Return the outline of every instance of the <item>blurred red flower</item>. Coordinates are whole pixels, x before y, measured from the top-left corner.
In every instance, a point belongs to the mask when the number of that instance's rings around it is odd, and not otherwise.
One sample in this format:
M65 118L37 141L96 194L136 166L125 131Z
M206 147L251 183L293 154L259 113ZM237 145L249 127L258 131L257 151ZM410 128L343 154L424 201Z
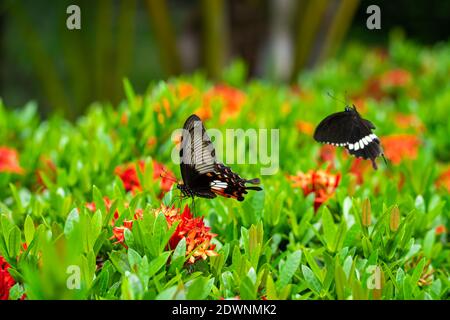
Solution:
M447 170L440 174L436 181L436 185L437 187L441 187L445 188L450 194L450 168L447 169Z
M395 69L389 70L380 75L369 78L366 83L363 90L355 96L362 98L363 97L370 97L376 100L380 100L388 96L392 96L393 93L392 90L409 87L412 81L412 76L409 71L404 69L397 68ZM413 91L409 92L413 94Z
M181 214L179 208L162 206L158 209L155 210L155 214L159 214L161 211L165 216L170 228L174 223L178 222L177 228L169 241L169 249L175 249L179 242L184 238L186 239L186 254L189 258L188 263L193 263L198 260L201 259L205 260L208 256L215 256L218 254L214 251L215 245L210 243L212 238L216 236L216 234L210 233L210 228L205 225L202 217L193 217L193 216L187 204Z
M312 136L314 132L314 125L309 122L299 120L299 121L296 122L296 128L297 128L299 132Z
M413 159L417 158L418 148L420 145L420 141L415 135L405 134L392 134L394 135L385 136L381 138L381 142L384 150L384 153L387 159L394 164L399 164L402 160L407 159Z
M10 267L10 266L2 256L0 256L0 300L8 300L9 298L10 289L15 285L15 282L8 271Z
M222 108L220 116L220 122L222 123L226 122L229 118L235 118L239 113L242 107L246 100L246 95L240 90L230 86L222 84L218 84L204 94L203 99L203 105L195 112L199 117L204 120L208 119L212 117L212 104L216 101L222 103Z
M47 188L46 187L42 176L44 175L53 182L56 182L57 171L57 167L56 166L52 160L46 156L41 156L39 160L39 165L37 170L36 171L37 186L43 189Z
M198 92L197 88L188 82L180 82L175 85L171 85L170 87L171 91L175 94L178 99L183 100L191 97L197 93Z
M85 204L85 205L87 209L94 213L96 210L96 206L95 202L89 202ZM103 198L106 209L107 210L109 211L111 207L112 203L112 202L109 198L105 196ZM111 224L114 225L116 220L119 218L119 214L118 210L116 210L111 221ZM125 207L129 206L127 205L129 204L125 204Z
M16 150L8 147L2 146L4 147L0 147L0 173L4 172L5 173L10 173L23 174L24 172L23 168L21 166L20 167L18 154Z
M350 169L350 173L352 173L356 178L357 185L358 184L362 184L364 179L364 175L367 170L372 167L369 161L365 161L364 159L360 158L357 158L353 159L352 165Z
M123 226L119 227L114 227L113 230L113 236L109 239L113 239L117 240L113 243L116 244L120 244L127 248L128 247L124 244L125 238L124 240L124 235L125 229L129 229L130 230L132 229L133 221L134 220L124 220L123 222Z
M336 147L331 145L326 144L321 147L319 151L319 161L322 163L327 162L331 164L333 164L335 158L336 152Z
M117 166L114 171L115 174L120 177L120 178L124 184L125 190L134 192L142 190L142 186L137 171L138 167L141 172L145 172L145 163L142 159L137 162L128 163L121 165ZM162 191L161 195L164 193L169 191L176 180L174 174L167 170L164 165L161 164L154 160L153 161L153 181L160 181L160 187Z
M416 130L417 132L421 132L425 131L425 127L419 118L414 114L405 114L397 113L395 116L395 124L396 124L398 128L404 129L408 129L412 128Z
M438 225L435 230L435 234L438 235L443 234L447 232L447 230L445 226L441 224L442 225Z
M381 86L384 88L393 88L404 87L411 83L412 78L411 73L407 70L399 68L395 69L394 69L387 71L381 75L380 80Z
M306 173L300 172L295 175L288 176L288 180L290 180L293 187L298 187L302 189L305 196L311 193L315 192L314 208L316 212L319 207L333 195L335 191L339 184L341 176L338 174L334 175L324 170L311 170Z

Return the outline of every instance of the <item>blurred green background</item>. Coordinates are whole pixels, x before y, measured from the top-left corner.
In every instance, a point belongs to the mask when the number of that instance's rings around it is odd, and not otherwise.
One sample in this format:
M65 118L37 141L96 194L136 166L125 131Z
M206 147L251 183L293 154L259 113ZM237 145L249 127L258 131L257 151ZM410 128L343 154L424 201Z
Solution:
M3 0L0 5L0 94L6 105L20 107L30 100L37 100L42 115L56 112L70 119L77 117L94 101L110 102L115 106L124 96L122 78L128 77L138 93L160 80L187 73L203 72L213 79L220 81L223 68L240 58L249 78L257 77L279 83L295 82L301 72L319 65L328 58L339 54L348 42L360 42L372 46L384 46L392 32L403 33L409 39L427 45L449 40L450 1L420 1L294 0L201 0L192 1L172 0L58 0ZM367 7L375 3L381 7L381 30L366 29ZM81 8L81 30L66 29L67 8L72 3Z

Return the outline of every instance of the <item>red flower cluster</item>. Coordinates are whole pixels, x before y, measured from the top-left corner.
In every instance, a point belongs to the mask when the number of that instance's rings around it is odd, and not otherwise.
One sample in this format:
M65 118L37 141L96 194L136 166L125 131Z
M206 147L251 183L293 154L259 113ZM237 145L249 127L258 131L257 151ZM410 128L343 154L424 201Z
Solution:
M339 184L341 176L338 174L335 175L323 170L311 170L306 173L300 172L292 176L288 176L288 178L292 183L292 187L298 187L302 189L305 196L311 193L315 192L314 209L317 211L319 207L333 195L335 191Z
M126 191L130 191L134 192L142 190L142 186L137 171L139 167L140 172L145 172L145 162L142 160L140 160L136 163L127 163L116 167L114 173L121 179L124 184ZM160 186L163 193L170 191L176 179L172 172L166 170L165 166L153 160L153 181L160 181Z
M382 144L386 158L394 164L399 164L402 160L407 159L413 159L417 158L418 148L420 145L420 140L416 136L408 134L395 134L387 136L381 138Z
M123 222L123 226L119 227L114 227L113 230L113 236L109 239L114 239L117 241L113 244L117 244L119 243L125 247L127 247L124 243L124 235L125 229L127 229L131 230L133 225L134 220L142 219L143 215L143 210L141 209L136 209L135 213L133 217L133 220L124 220Z
M380 77L380 82L382 87L385 88L399 88L407 86L411 82L412 78L411 73L408 71L404 69L396 68L398 69L393 69L386 72Z
M359 98L366 97L370 97L377 100L380 100L392 94L392 90L395 90L403 88L407 88L412 82L412 74L407 70L398 68L396 69L389 70L378 76L369 79L366 84L364 90L355 96Z
M435 234L438 235L444 234L447 233L447 230L445 226L441 224L442 225L438 225L435 230Z
M10 267L10 266L2 256L0 256L0 300L7 300L9 299L9 295L10 289L14 286L15 282L8 271Z
M5 173L10 173L23 174L24 172L23 168L21 167L19 163L19 159L17 151L14 149L6 147L0 147L0 173L4 172Z
M425 131L425 127L424 125L418 117L414 114L407 114L397 113L395 116L395 124L396 124L398 128L404 129L408 129L412 128L417 132L421 132Z
M441 187L445 188L450 194L450 168L448 169L439 175L438 179L436 181L436 185L437 187Z
M307 135L312 136L314 132L314 126L312 123L305 121L298 120L296 123L296 127L298 130L298 131Z
M212 238L217 235L209 232L210 228L204 225L203 217L194 218L187 204L180 215L180 210L173 207L171 208L163 206L156 210L155 214L162 212L165 216L170 228L175 223L179 221L176 229L169 242L169 248L173 250L184 237L186 240L186 254L189 258L188 262L192 264L193 263L200 258L204 260L209 256L216 256L217 254L214 250L216 246L210 243Z
M212 117L212 108L211 106L213 102L217 101L221 102L223 107L222 111L220 115L220 122L222 123L226 122L229 118L235 118L239 113L242 107L246 100L246 97L244 93L238 89L234 88L230 86L221 84L215 86L204 95L203 100L203 104L200 109L195 112L200 118L204 120L208 119Z
M210 243L212 238L216 236L216 235L209 232L210 228L205 225L202 217L198 218L194 218L187 205L184 210L180 215L180 209L173 207L162 206L152 212L156 215L163 213L170 228L173 224L178 222L177 228L169 241L169 249L174 249L184 237L186 240L186 254L189 258L188 263L193 263L199 259L205 259L209 256L216 256L215 245ZM113 237L111 238L116 240L115 244L119 243L126 247L124 243L124 235L125 229L131 230L133 225L134 220L142 219L143 215L142 209L137 209L133 219L124 221L123 226L113 228Z
M40 188L45 189L46 187L42 177L43 173L49 179L53 182L55 182L57 177L57 168L53 161L49 158L45 156L41 156L39 160L39 166L36 172L37 185L39 189Z

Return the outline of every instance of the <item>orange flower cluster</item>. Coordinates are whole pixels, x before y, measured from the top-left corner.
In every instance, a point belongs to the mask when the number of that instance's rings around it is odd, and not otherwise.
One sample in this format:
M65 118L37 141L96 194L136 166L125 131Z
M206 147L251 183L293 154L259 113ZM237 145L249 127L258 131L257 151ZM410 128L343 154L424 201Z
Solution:
M204 260L209 256L216 256L215 245L211 243L211 239L217 235L210 233L210 228L204 224L203 217L195 218L190 211L189 207L187 205L181 214L179 209L174 207L167 207L161 204L161 207L153 211L155 215L163 213L166 219L169 229L174 223L178 223L177 227L168 244L169 249L174 249L184 237L186 240L186 256L189 257L188 262L191 264L200 259ZM110 239L115 239L115 244L119 243L126 247L124 243L124 234L126 229L132 230L134 220L142 219L143 215L142 209L137 209L135 214L132 220L125 220L122 227L113 227L113 235Z
M331 145L326 144L321 147L319 153L319 161L322 163L327 162L331 164L332 165L335 158L336 152L336 147Z
M369 79L361 93L358 94L357 97L370 97L377 100L381 100L387 96L389 96L389 92L392 90L408 87L412 81L412 75L408 70L397 68L385 72L379 76Z
M442 173L441 173L436 181L436 186L444 188L450 193L450 168L448 169Z
M372 167L370 163L370 161L367 161L361 158L357 158L353 160L352 165L350 169L350 173L352 173L356 178L357 185L358 184L362 184L364 180L364 174Z
M145 163L143 160L139 160L137 163L133 162L120 165L115 168L114 173L119 176L123 183L126 191L130 191L134 192L138 191L142 191L142 187L137 171L137 167L141 172L145 172ZM176 180L174 174L166 170L165 166L153 160L153 181L160 181L160 187L162 191L162 194L169 191Z
M314 132L314 125L309 122L299 120L299 121L296 122L296 127L298 130L298 131L307 135L312 136Z
M9 298L10 289L15 285L15 282L8 271L10 267L10 266L2 256L0 256L0 300L8 300Z
M398 127L402 129L408 129L412 128L417 132L421 132L425 131L425 127L424 125L418 117L414 114L405 114L397 113L395 116L395 122L397 126Z
M300 172L292 176L288 176L288 178L291 182L293 187L297 187L302 189L305 196L311 193L315 192L314 208L316 212L319 207L333 195L340 182L340 173L335 175L323 170L311 170L306 173Z
M215 245L211 243L211 239L217 235L210 233L210 228L205 225L202 217L194 218L188 206L186 205L181 215L179 209L162 206L154 212L157 214L161 211L165 216L170 228L174 223L179 222L176 229L169 242L170 249L174 249L184 237L186 240L186 256L189 257L188 262L192 264L197 260L201 259L205 260L209 256L215 256L218 254L214 251Z
M229 118L235 118L239 113L242 107L246 100L245 94L241 91L237 89L227 85L217 85L203 95L203 104L200 109L195 112L200 118L204 120L208 119L212 117L212 106L211 106L214 101L218 101L222 103L223 107L220 116L220 122L222 123L226 122Z
M24 172L23 168L21 166L20 167L18 154L16 150L8 147L0 147L0 173L5 172L3 173L8 173L23 174Z
M417 158L418 148L420 145L420 140L416 136L408 134L395 134L387 136L381 138L381 142L383 147L386 158L394 164L399 164L402 160L407 159L413 159Z
M45 189L46 187L42 177L44 175L53 182L55 182L57 178L57 168L53 161L49 158L45 156L41 156L39 160L39 166L36 172L37 185L39 189L40 188Z
M396 68L398 69L393 69L386 72L381 75L380 79L380 83L383 88L401 88L406 86L410 84L412 79L412 76L410 72L404 69Z
M438 235L444 234L447 233L447 230L445 226L441 224L442 225L438 225L435 230L435 234Z

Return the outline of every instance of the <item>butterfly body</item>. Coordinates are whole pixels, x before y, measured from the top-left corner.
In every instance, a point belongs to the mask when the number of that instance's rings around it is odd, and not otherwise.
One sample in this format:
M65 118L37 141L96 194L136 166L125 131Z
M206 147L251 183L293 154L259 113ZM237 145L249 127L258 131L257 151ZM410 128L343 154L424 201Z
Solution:
M369 120L363 119L357 111L355 106L351 107L347 106L343 112L335 113L325 118L317 127L314 134L314 139L319 142L329 144L346 148L351 155L365 159L370 159L374 169L378 169L375 160L379 155L384 157L379 138L371 131L376 128Z
M180 167L183 181L176 186L181 191L184 196L193 197L214 198L218 195L229 198L233 198L243 202L245 193L246 195L248 190L263 190L259 187L247 187L245 183L259 184L259 179L255 179L247 180L242 178L228 167L221 163L217 162L215 155L215 150L200 119L197 115L192 115L185 121L181 142L180 156L181 160Z

